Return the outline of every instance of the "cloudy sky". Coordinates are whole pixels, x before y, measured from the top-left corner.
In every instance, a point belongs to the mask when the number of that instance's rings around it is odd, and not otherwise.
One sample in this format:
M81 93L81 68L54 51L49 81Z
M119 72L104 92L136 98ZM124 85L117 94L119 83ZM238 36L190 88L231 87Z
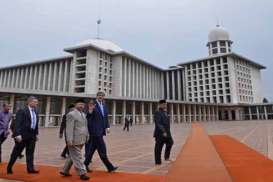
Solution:
M46 0L42 1L32 0L2 0L0 4L0 67L65 55L63 48L68 47L84 40L96 37L96 21L98 17L102 17L101 34L103 38L111 40L133 54L163 68L185 61L207 56L207 37L209 30L219 22L230 32L231 38L234 42L233 51L267 66L266 70L262 71L262 77L266 96L273 101L273 86L272 82L273 72L273 11L273 1L267 0L178 0L72 0Z

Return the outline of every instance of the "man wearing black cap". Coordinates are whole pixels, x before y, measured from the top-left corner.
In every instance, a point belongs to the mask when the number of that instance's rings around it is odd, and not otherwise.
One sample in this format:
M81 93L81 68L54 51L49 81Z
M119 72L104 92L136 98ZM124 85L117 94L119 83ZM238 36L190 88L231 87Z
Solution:
M160 165L161 163L161 155L162 149L164 144L166 144L165 153L164 157L166 161L171 161L170 158L170 154L173 143L173 140L171 135L170 126L170 120L167 113L167 104L166 100L160 100L159 103L159 109L154 113L155 127L154 133L155 143L155 147L154 151L155 155L155 163L156 165Z

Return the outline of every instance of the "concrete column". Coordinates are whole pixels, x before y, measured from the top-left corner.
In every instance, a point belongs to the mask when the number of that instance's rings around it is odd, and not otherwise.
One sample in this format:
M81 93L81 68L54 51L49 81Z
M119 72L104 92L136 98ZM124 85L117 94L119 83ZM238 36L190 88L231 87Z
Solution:
M132 114L133 124L136 124L136 103L137 102L133 101L132 106Z
M198 119L201 123L202 119L202 112L201 107L203 106L199 105L198 106L198 113L199 117L198 115Z
M24 78L24 82L22 83L24 83L23 88L26 89L27 89L27 83L29 80L28 74L30 70L29 71L29 67L25 67L24 69L23 67L24 73L22 76Z
M248 107L249 115L249 120L252 120L252 114L251 107Z
M186 105L184 104L183 103L182 108L183 122L186 122Z
M57 75L57 63L59 62L55 62L53 65L53 84L52 91L56 91L56 87Z
M189 118L188 116L189 120L190 124L192 121L192 109L191 105L188 105L188 112L189 110L188 114Z
M124 99L122 106L122 124L126 123L125 122L126 112L126 102Z
M153 122L153 104L151 101L149 104L149 116L150 118L149 123L152 124Z
M228 110L228 119L229 121L232 120L232 114L231 110Z
M61 90L61 86L63 83L62 78L61 80L62 76L63 71L64 73L63 67L63 63L65 62L60 62L59 64L59 68L60 72L59 70L58 81L58 92L62 91ZM65 81L65 76L64 79Z
M145 124L145 107L144 102L141 102L141 115L142 121L141 119L142 124Z
M48 68L47 64L44 64L44 71L43 69L44 72L42 80L42 90L46 90L46 78L48 77L47 72L48 72Z
M241 121L240 110L240 109L235 109L235 120L239 121L240 119Z
M209 106L207 107L208 117L208 121L211 121L211 106Z
M178 70L177 73L177 77L178 91L178 100L182 100L181 93L181 70Z
M169 122L173 123L174 121L174 106L171 102L170 107L170 119L171 121Z
M20 73L21 71L20 77L19 88L22 89L24 88L24 77L26 76L25 73L25 68L21 68Z
M69 77L68 72L68 61L65 61L64 74L63 89L62 91L67 92L68 92L69 88L68 87L68 91L66 86L67 84L67 79L65 78Z
M62 107L61 111L62 117L66 112L66 102L67 104L66 100L67 101L66 97L62 97L62 104L61 108Z
M193 117L194 115L193 119L195 123L197 120L197 112L196 105L193 105Z
M33 86L32 84L30 88L35 90L37 85L40 83L37 81L38 77L37 75L38 71L37 68L38 70L38 65L34 65L34 69L33 67L34 71L34 73Z
M171 74L172 88L173 88L172 91L172 100L176 100L175 97L176 99L175 91L174 87L175 89L175 84L174 71L172 71Z
M207 115L206 106L204 104L203 109L203 115L204 121L207 121Z
M11 107L10 110L10 111L12 114L14 110L15 96L14 94L13 94L10 95L9 103Z
M212 120L215 121L216 121L216 110L215 112L216 108L214 105L212 108L213 109L212 112L213 116Z
M38 80L37 85L37 89L40 90L41 90L41 82L42 68L42 64L40 64L37 69L40 70L38 72L38 79L37 82ZM40 69L38 69L38 68L39 68Z
M52 82L51 84L52 80L51 82L52 78L52 64L54 63L49 63L48 77L48 83L46 83L47 87L47 89L45 89L50 91L51 90L51 86ZM74 87L73 88L74 90Z
M35 84L33 82L34 78L33 74L34 66L30 66L30 73L28 79L26 80L27 84L27 89L32 89L32 86Z
M135 88L136 83L135 76L135 63L133 60L131 65L132 69L132 91L131 89L132 94L131 92L133 98L135 98L136 97L135 92L136 89Z
M166 74L167 84L166 82L167 86L166 84L167 90L167 94L166 92L167 98L168 101L170 98L170 92L169 94L170 89L168 88L170 88L169 79L169 73L167 70Z
M219 109L217 105L216 107L216 114L215 112L216 116L216 121L219 121Z
M258 106L256 106L256 112L258 121L260 119L260 115Z
M181 117L180 108L180 104L177 104L177 108L176 106L177 111L177 115L178 123L181 123Z
M116 125L116 102L117 101L113 100L112 107L112 121L113 123L111 124Z
M48 127L50 122L50 110L51 102L51 98L49 95L46 99L46 106L45 121L45 127Z
M268 119L267 109L265 105L264 108L265 120L269 120Z

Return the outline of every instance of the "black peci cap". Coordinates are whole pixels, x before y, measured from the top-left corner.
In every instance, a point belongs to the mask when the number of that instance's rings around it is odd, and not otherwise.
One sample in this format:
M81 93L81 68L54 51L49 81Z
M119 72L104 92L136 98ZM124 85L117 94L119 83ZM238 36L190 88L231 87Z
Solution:
M80 103L85 103L84 99L77 99L75 102L75 104Z
M67 107L70 109L75 107L75 105L73 104L71 104Z
M160 99L159 104L167 103L165 99L161 100Z

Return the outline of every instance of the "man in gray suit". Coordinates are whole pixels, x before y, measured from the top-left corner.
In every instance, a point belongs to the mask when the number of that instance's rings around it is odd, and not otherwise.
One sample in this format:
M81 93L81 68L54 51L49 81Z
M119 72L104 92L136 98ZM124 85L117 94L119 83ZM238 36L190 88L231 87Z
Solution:
M82 155L81 151L84 145L89 139L89 135L87 125L87 121L86 116L83 111L85 107L84 101L80 99L76 101L75 106L75 110L72 111L67 114L66 131L66 136L67 144L69 152L69 157L66 161L62 171L61 170L60 174L67 177L72 175L69 172L73 164L81 180L89 180L89 177L85 175L87 172L82 160Z

